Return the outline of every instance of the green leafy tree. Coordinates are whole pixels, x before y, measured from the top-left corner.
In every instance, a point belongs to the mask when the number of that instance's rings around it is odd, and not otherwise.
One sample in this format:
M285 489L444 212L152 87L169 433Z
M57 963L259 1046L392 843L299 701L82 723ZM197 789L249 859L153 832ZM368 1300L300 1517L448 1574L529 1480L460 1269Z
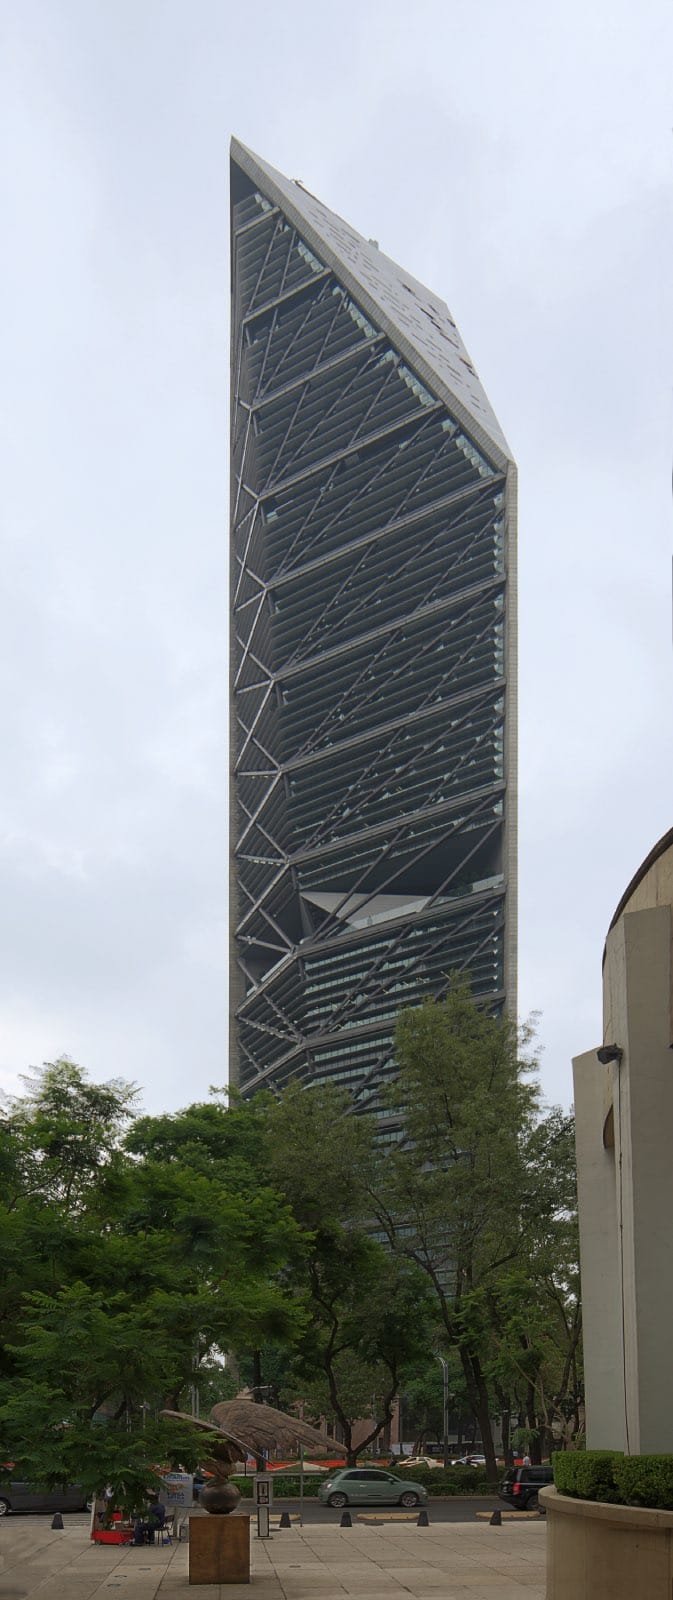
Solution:
M443 1373L436 1355L429 1356L425 1356L406 1378L402 1400L404 1433L406 1439L413 1438L412 1456L426 1453L428 1441L442 1442L443 1438L444 1410L444 1392ZM461 1365L454 1350L448 1349L445 1355L448 1371L448 1406L450 1427L457 1429L460 1445L462 1442L461 1419L469 1414Z
M492 1318L496 1341L494 1372L496 1391L504 1401L503 1410L518 1412L517 1443L525 1442L535 1461L543 1450L573 1442L581 1432L583 1407L581 1320L575 1150L573 1116L555 1108L533 1125L524 1147L525 1177L520 1198L521 1246L519 1259L492 1292Z
M497 1481L489 1371L493 1353L492 1292L521 1256L521 1196L526 1174L525 1148L535 1123L539 1091L529 1079L532 1063L510 1021L492 1016L476 1005L466 984L455 982L443 1002L431 1001L399 1014L396 1036L399 1075L390 1092L391 1107L403 1118L406 1138L375 1171L369 1186L370 1204L394 1251L411 1261L425 1275L445 1344L458 1353L470 1407L480 1426L489 1480Z
M136 1090L118 1080L102 1085L91 1085L83 1071L64 1057L26 1078L26 1095L5 1100L0 1121L0 1391L11 1380L17 1364L12 1345L27 1296L33 1291L57 1292L60 1287L79 1278L89 1279L95 1255L104 1278L107 1241L112 1235L126 1185L127 1162L121 1144L132 1113Z
M306 1298L308 1320L295 1357L286 1395L304 1399L314 1411L339 1424L351 1464L391 1422L394 1403L407 1369L427 1346L429 1335L428 1295L422 1277L409 1263L394 1257L372 1235L371 1217L367 1217L365 1180L372 1158L372 1126L349 1115L349 1100L331 1090L304 1089L292 1084L278 1102L269 1102L266 1109L270 1171L274 1182L288 1200L305 1232L305 1260L295 1281L299 1293ZM356 1444L355 1423L369 1418L371 1425Z
M310 1319L293 1366L300 1391L318 1411L339 1424L349 1464L370 1447L392 1420L394 1404L407 1370L427 1342L429 1318L425 1286L417 1273L394 1259L364 1233L334 1226L317 1231L308 1258L309 1304ZM368 1418L371 1424L356 1445L356 1423Z
M118 1159L124 1130L133 1117L138 1094L135 1086L117 1078L100 1085L90 1083L85 1073L68 1058L64 1057L23 1078L27 1092L21 1097L14 1097L7 1101L11 1131L17 1153L16 1174L21 1173L21 1189L39 1193L42 1203L47 1198L60 1203L71 1212L87 1203L93 1185L111 1177Z
M78 1482L86 1496L94 1499L110 1489L109 1516L117 1506L132 1517L145 1507L148 1489L162 1490L160 1470L194 1470L204 1450L203 1436L181 1423L149 1417L142 1428L115 1421L92 1427L88 1418L45 1382L20 1388L2 1408L2 1427L8 1453L16 1460L18 1474L26 1480L53 1488Z
M54 1448L53 1416L62 1419L71 1467L74 1438L101 1449L101 1417L113 1431L119 1424L137 1443L137 1459L157 1460L149 1426L162 1406L182 1410L193 1386L208 1394L216 1378L222 1392L220 1352L238 1344L270 1339L294 1341L303 1324L301 1298L286 1280L303 1249L303 1238L287 1204L269 1186L259 1164L258 1114L217 1105L194 1107L171 1118L146 1119L128 1132L133 1094L124 1084L91 1086L82 1070L67 1062L51 1064L31 1082L26 1099L10 1103L0 1129L0 1160L7 1176L0 1242L0 1415L1 1426L12 1434L11 1456L20 1456L19 1419L34 1424L37 1401L44 1405L43 1432Z

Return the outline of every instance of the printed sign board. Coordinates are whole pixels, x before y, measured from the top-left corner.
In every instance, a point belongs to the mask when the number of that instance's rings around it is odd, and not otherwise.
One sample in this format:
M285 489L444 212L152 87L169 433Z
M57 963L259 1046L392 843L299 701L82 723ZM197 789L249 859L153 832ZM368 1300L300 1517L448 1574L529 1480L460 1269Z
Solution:
M191 1507L195 1504L193 1488L193 1475L178 1473L161 1474L164 1487L162 1493L167 1510L176 1509L186 1509Z

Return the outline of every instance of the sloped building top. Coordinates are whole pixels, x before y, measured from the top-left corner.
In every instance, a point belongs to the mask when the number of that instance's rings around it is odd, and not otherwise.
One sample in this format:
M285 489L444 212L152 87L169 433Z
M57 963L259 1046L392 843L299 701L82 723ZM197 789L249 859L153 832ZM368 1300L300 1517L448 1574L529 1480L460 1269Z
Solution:
M298 181L288 179L233 137L230 158L266 198L279 207L317 255L329 267L410 364L432 392L450 408L498 468L505 469L512 454L447 305L377 247L377 242L363 238L352 226L330 210Z

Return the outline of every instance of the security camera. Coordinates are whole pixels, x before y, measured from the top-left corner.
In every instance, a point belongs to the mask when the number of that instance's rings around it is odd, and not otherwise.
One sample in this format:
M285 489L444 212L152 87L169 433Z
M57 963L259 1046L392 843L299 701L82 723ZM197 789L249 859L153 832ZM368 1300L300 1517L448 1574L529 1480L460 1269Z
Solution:
M605 1045L597 1050L596 1054L600 1063L606 1065L614 1061L621 1062L623 1052L621 1048L615 1044L610 1045Z

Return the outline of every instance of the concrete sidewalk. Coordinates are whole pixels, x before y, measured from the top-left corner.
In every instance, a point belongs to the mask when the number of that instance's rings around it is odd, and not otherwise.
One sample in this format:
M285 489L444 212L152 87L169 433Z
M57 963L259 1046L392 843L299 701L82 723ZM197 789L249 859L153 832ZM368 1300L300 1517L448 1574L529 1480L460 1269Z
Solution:
M128 1600L248 1600L349 1600L410 1596L417 1600L544 1600L545 1526L543 1519L493 1528L483 1523L435 1524L424 1530L408 1523L356 1524L349 1531L322 1524L276 1532L270 1541L251 1540L251 1585L188 1586L188 1544L141 1548L95 1545L88 1538L88 1518L67 1517L64 1531L52 1531L48 1517L5 1517L0 1523L0 1600Z

